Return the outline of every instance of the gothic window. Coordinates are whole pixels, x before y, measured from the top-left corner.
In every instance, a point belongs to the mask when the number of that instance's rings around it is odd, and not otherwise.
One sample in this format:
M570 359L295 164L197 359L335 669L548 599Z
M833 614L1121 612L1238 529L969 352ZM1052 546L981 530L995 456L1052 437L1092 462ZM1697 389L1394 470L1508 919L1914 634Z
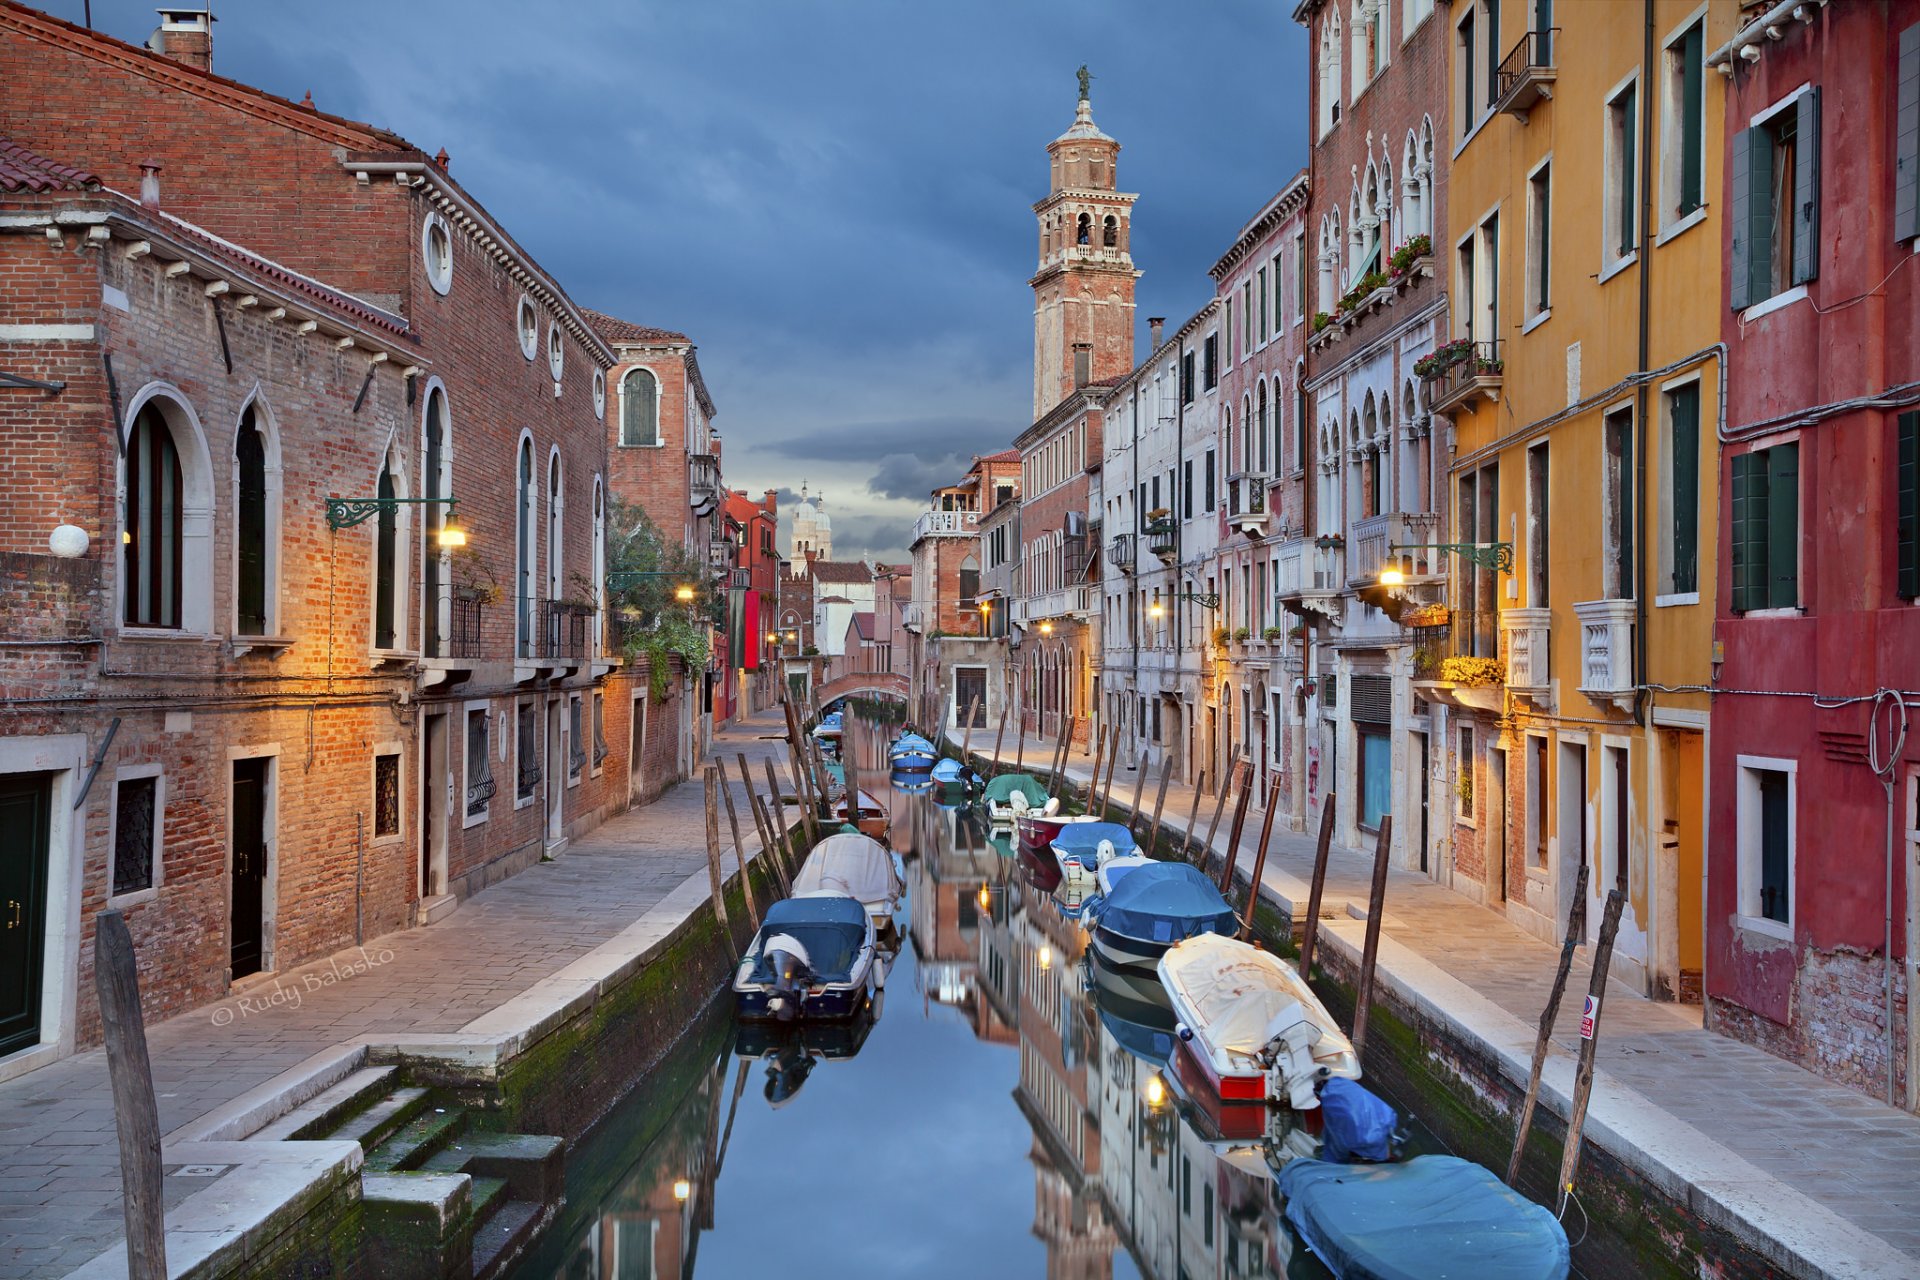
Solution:
M1267 384L1263 381L1258 385L1257 404L1257 423L1256 434L1258 453L1258 470L1263 473L1269 472L1270 448Z
M447 519L447 508L434 502L423 505L423 541L427 549L423 559L421 602L427 641L426 652L431 656L445 656L453 610L446 586L449 552L441 547L440 535ZM437 386L428 393L424 419L425 462L422 471L423 496L431 498L447 497L449 476L447 399L444 391Z
M1087 246L1091 244L1091 218L1089 214L1081 213L1077 218L1076 245Z
M395 592L398 579L398 508L391 500L397 496L392 469L390 465L383 467L377 485L377 496L382 502L376 518L374 648L384 650L393 649L396 639L396 609Z
M637 368L626 373L621 382L621 422L620 443L624 446L653 446L660 443L658 428L658 382L650 370Z
M268 548L267 490L265 446L254 407L250 405L242 416L236 439L236 475L237 481L236 526L237 575L236 584L238 634L250 636L263 635L267 632Z
M530 654L531 630L531 606L534 566L534 506L537 501L537 493L533 486L533 453L531 440L523 437L520 450L518 484L519 506L517 536L517 559L515 583L515 603L517 622L517 635L522 656Z
M557 600L564 594L563 579L563 520L564 506L562 498L562 469L560 455L555 451L550 455L547 500L548 527L547 536L547 563L546 594L548 599Z
M1118 247L1118 223L1116 217L1109 215L1104 219L1103 240L1103 246L1110 249Z
M182 512L183 504L181 458L172 432L157 406L151 403L139 412L127 448L126 522L123 543L125 570L125 622L131 626L178 628L181 624Z

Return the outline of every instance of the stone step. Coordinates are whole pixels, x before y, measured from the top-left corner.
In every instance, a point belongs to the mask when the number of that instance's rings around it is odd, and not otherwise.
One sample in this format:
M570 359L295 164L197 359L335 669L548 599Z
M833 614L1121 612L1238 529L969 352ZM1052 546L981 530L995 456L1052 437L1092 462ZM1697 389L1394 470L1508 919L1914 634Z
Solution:
M357 1141L365 1151L371 1152L391 1135L410 1122L428 1106L429 1096L426 1088L409 1087L394 1090L378 1102L349 1116L329 1129L324 1136L341 1140Z
M417 1166L428 1171L448 1173L462 1172L507 1180L513 1197L544 1204L557 1203L564 1192L564 1140L546 1135L504 1134L470 1130Z
M472 1243L472 1275L475 1280L492 1280L503 1273L526 1249L547 1221L551 1213L544 1206L528 1200L505 1200L487 1221L476 1229Z
M375 1100L389 1092L398 1083L398 1067L382 1066L354 1071L332 1086L252 1134L254 1140L293 1140L323 1137L347 1117L364 1109Z
M510 1200L507 1180L503 1178L485 1177L471 1177L471 1189L473 1221L477 1227L483 1224ZM420 1176L416 1175L392 1175L397 1176Z
M366 1173L361 1178L367 1238L377 1251L379 1275L385 1280L443 1280L451 1259L456 1266L470 1258L470 1243L479 1188L464 1174L430 1173Z
M468 1117L462 1107L429 1110L415 1116L368 1153L365 1166L369 1171L384 1172L416 1170L460 1133Z

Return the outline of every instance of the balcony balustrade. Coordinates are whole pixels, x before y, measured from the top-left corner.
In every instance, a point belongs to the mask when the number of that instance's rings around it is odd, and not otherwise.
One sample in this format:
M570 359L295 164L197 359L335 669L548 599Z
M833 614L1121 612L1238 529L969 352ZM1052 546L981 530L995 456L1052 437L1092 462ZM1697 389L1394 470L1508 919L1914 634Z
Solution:
M1497 68L1495 111L1513 114L1523 125L1532 107L1543 99L1550 99L1557 74L1554 61L1554 50L1559 28L1527 32Z
M1432 513L1388 512L1358 520L1352 524L1351 553L1347 559L1350 574L1349 585L1372 584L1390 563L1400 567L1411 576L1422 576L1445 571L1438 553L1426 550L1390 551L1389 547L1413 547L1434 543L1439 518Z
M1178 555L1178 537L1177 524L1170 514L1149 521L1143 530L1149 551L1165 560L1175 559Z
M597 611L590 605L571 601L530 597L522 602L523 611L520 656L524 658L552 660L584 660L587 656L592 618Z
M1429 370L1423 374L1428 404L1432 412L1443 413L1469 406L1482 395L1496 401L1503 383L1504 361L1500 340L1477 342L1463 339L1445 345L1415 366Z
M1580 690L1596 701L1630 699L1634 693L1633 656L1635 603L1628 599L1608 599L1574 603L1572 607L1580 622L1582 661Z
M977 511L935 509L923 513L915 523L912 538L915 542L930 536L973 536L977 534L980 515Z
M1135 539L1130 535L1123 534L1112 537L1107 546L1107 561L1120 573L1129 574L1133 571L1135 563Z
M700 506L713 500L719 492L721 485L720 458L711 454L690 454L688 458L691 501L693 505Z
M1551 691L1549 661L1552 611L1544 608L1510 608L1499 611L1499 624L1503 635L1507 661L1507 685L1510 690L1540 699Z

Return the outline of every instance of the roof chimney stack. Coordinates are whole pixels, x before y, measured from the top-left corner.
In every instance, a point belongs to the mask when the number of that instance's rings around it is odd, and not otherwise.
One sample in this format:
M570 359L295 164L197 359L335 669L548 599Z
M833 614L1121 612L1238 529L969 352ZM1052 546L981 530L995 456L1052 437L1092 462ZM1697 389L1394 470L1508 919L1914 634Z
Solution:
M211 70L211 26L215 19L209 8L159 8L162 23L149 39L147 47L165 57L203 71Z
M1166 317L1150 317L1148 321L1150 334L1150 350L1157 350L1162 342L1162 335Z
M140 163L141 175L140 202L147 209L157 211L160 206L160 190L159 173L163 166L157 158L150 158Z

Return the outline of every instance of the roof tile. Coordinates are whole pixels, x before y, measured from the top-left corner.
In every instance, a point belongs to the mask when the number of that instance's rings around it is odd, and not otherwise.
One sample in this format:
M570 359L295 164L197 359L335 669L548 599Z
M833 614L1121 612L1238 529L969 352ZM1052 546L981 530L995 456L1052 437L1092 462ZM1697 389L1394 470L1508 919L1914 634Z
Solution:
M100 187L100 180L92 173L46 159L20 145L4 135L0 135L0 191L95 190Z

